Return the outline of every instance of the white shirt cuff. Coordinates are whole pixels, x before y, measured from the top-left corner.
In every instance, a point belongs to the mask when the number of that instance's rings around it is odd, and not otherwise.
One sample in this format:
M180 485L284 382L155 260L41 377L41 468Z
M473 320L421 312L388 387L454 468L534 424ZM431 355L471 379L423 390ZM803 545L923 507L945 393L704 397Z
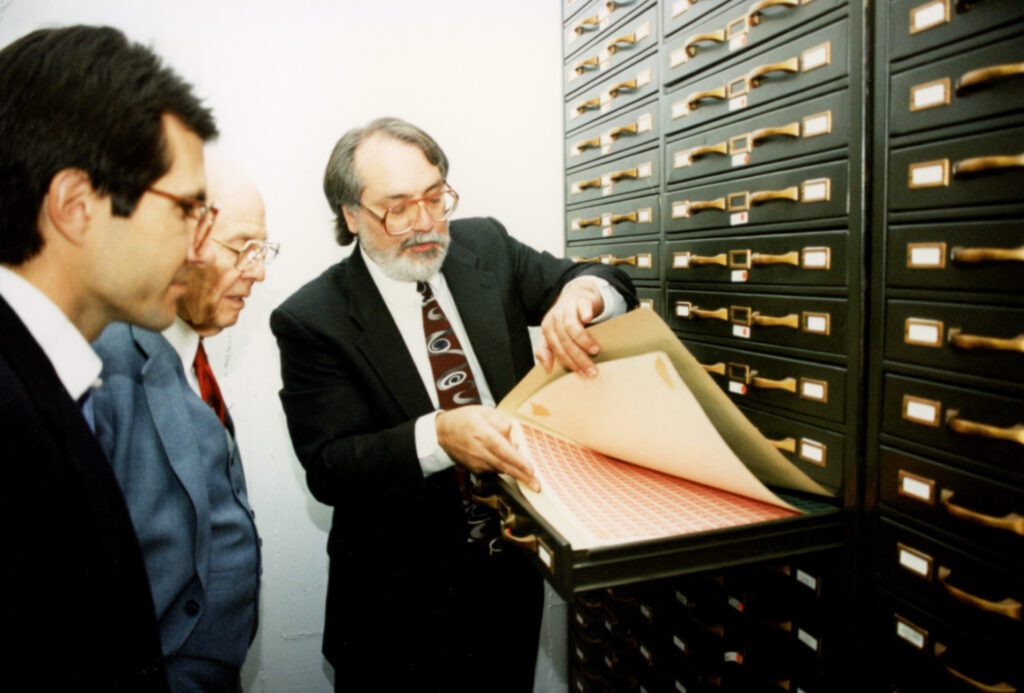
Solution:
M414 429L416 450L424 477L454 466L454 462L438 443L436 428L436 419L439 412L435 411L420 417L416 420Z
M573 279L565 285L564 289L577 282L590 282L601 292L604 308L602 312L590 322L593 324L622 315L626 312L626 301L617 290L604 278L592 275L587 275Z

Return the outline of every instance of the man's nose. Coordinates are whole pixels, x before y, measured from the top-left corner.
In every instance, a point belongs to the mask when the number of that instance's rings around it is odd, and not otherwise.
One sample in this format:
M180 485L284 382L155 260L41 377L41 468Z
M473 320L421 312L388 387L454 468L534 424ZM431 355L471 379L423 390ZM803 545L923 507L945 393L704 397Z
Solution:
M425 203L422 199L416 202L418 213L414 224L412 230L416 232L427 232L432 231L435 224L436 223L431 216L427 213Z
M261 258L254 262L242 272L242 278L250 279L256 282L261 282L265 280L266 272L266 266L264 260Z

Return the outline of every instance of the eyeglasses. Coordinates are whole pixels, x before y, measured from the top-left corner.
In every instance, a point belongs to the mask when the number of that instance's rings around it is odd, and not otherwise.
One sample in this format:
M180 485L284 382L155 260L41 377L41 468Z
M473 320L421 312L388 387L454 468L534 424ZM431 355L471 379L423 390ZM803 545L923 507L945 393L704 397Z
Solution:
M215 203L207 203L196 198L184 197L150 187L146 191L172 201L177 204L188 218L194 219L197 223L196 233L194 241L194 248L198 250L202 247L208 237L217 217L219 210Z
M280 243L255 240L249 240L239 250L215 238L209 238L212 242L236 254L235 270L245 271L261 261L264 265L270 264L279 252Z
M380 223L387 234L395 236L403 235L411 231L419 218L421 206L431 220L439 222L449 219L457 207L459 198L457 193L451 187L445 186L442 190L417 198L404 201L397 205L387 209L383 215L379 215L364 205L359 205Z

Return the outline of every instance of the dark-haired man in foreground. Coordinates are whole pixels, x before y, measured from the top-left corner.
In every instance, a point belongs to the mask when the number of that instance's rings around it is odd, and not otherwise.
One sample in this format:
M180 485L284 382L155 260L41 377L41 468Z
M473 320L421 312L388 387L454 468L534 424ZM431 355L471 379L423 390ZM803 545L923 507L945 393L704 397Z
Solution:
M5 690L118 691L166 690L152 599L139 546L118 484L92 432L90 393L100 374L100 361L89 345L109 322L122 320L161 330L174 320L176 301L184 294L187 265L196 260L216 214L206 203L203 143L217 135L214 120L185 83L145 47L131 43L116 29L79 26L33 32L0 50L0 335L0 436L4 474L0 492L0 620L9 636L0 656L0 688Z

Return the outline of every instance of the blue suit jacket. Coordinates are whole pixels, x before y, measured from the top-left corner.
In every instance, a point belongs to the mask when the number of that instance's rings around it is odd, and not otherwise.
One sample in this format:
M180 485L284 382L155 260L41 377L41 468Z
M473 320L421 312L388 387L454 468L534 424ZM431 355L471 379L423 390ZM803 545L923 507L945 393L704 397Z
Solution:
M111 325L93 345L104 362L103 385L94 395L96 433L122 486L145 557L165 654L178 652L193 633L214 582L225 588L233 582L230 576L217 577L211 569L212 544L210 494L201 441L197 438L196 410L217 424L212 429L219 434L224 430L187 383L178 354L161 334L125 324ZM230 471L234 497L252 518L236 444L229 439ZM252 637L241 643L226 644L228 654L240 667Z

